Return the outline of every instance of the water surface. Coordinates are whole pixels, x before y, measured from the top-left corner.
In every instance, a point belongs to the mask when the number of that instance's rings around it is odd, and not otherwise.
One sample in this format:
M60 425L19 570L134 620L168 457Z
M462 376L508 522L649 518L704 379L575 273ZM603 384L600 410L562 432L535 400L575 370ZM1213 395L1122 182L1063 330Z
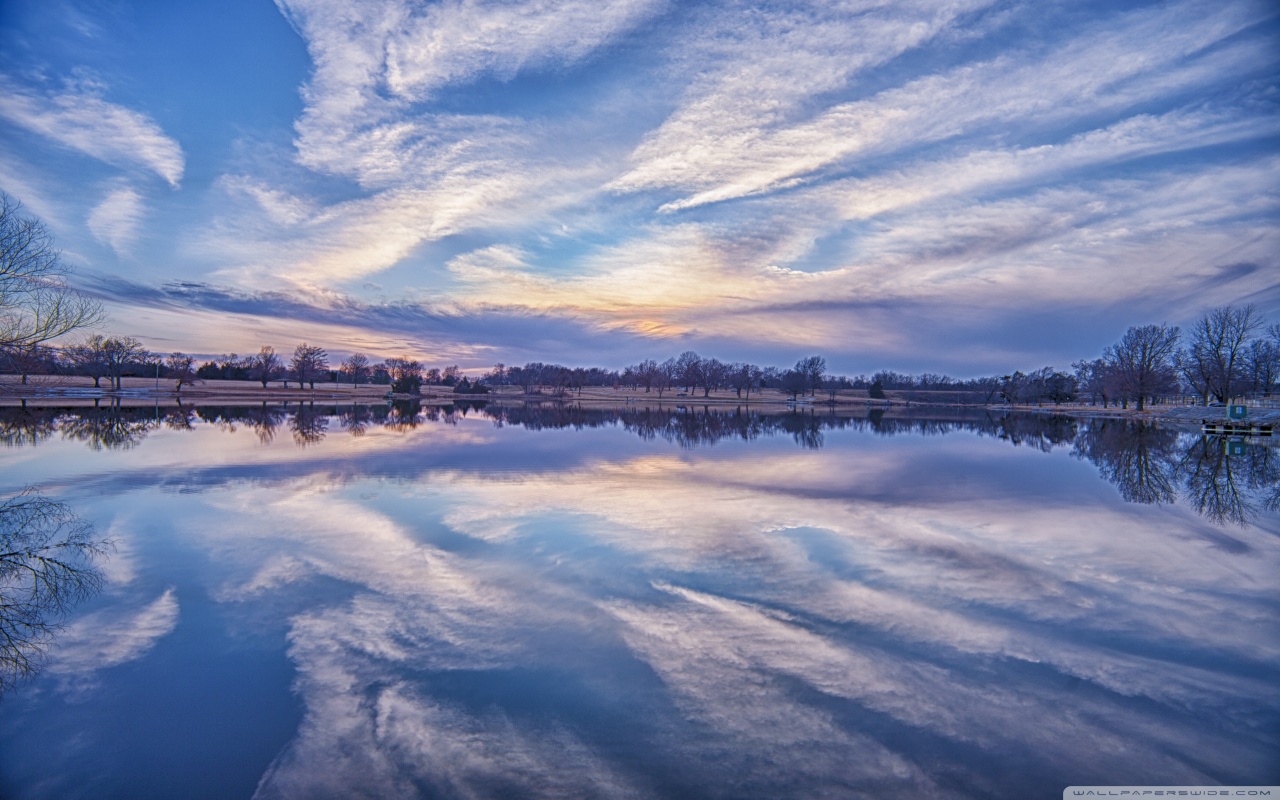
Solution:
M69 614L40 672L16 683L0 699L0 795L7 797L275 797L1056 798L1067 784L1264 784L1280 782L1278 581L1280 573L1280 450L1130 424L967 412L933 416L713 413L695 407L662 409L327 407L222 409L0 410L0 492L36 485L115 541L116 552L100 562L105 588Z

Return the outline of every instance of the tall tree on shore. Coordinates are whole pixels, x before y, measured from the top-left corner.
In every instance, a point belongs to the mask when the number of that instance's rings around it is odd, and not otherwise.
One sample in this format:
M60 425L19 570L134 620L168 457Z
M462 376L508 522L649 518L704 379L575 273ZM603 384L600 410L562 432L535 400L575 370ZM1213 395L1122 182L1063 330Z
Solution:
M746 394L746 398L749 402L751 389L758 385L764 373L760 367L746 362L733 363L729 368L728 383L735 388L738 398L742 398L744 390Z
M730 366L714 358L708 358L702 360L702 380L704 391L704 397L708 397L711 391L720 387L727 381Z
M328 371L327 353L323 348L303 342L296 346L290 365L290 371L298 382L301 389L303 383L308 383L313 391L316 379Z
M341 371L350 381L357 388L361 382L368 382L372 369L368 357L361 353L353 353L342 364Z
M106 371L106 375L116 390L120 390L123 373L128 366L145 358L149 354L139 341L132 337L111 337L103 340L102 351Z
M807 391L811 394L816 394L816 390L820 387L826 368L825 358L816 355L802 359L796 363L795 370L803 379Z
M1280 324L1273 324L1268 330L1266 336L1251 340L1247 356L1249 381L1249 390L1255 392L1270 396L1280 378Z
M100 380L108 374L104 349L105 345L105 337L99 334L88 336L84 341L67 347L64 352L75 374L90 377L94 380L94 388L100 388Z
M249 357L250 366L249 373L253 379L259 381L264 389L268 386L269 381L278 379L283 371L283 365L280 357L271 346L263 346L257 355Z
M685 386L690 394L703 382L703 360L695 351L685 351L674 359L674 363L676 376L674 380L679 385Z
M1181 367L1184 375L1206 402L1211 395L1221 402L1226 402L1243 391L1247 382L1248 342L1251 334L1261 326L1262 320L1253 304L1241 307L1227 306L1215 309L1200 319L1192 329L1190 346L1182 352Z
M1178 327L1161 324L1129 328L1120 342L1106 349L1104 356L1109 369L1116 376L1119 388L1127 398L1136 400L1138 411L1144 409L1146 399L1169 390L1176 384L1176 358L1180 336Z
M169 371L169 377L175 381L175 393L180 393L182 385L194 385L197 381L194 366L195 361L194 357L178 352L174 352L167 358L166 365Z

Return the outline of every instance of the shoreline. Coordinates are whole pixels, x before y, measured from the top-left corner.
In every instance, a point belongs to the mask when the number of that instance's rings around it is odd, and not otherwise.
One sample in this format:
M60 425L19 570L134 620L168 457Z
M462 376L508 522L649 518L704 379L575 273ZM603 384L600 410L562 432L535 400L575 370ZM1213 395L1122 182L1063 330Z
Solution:
M152 379L126 378L120 391L93 387L90 379L38 376L23 386L9 376L0 377L0 407L46 407L141 406L192 407L196 406L316 403L329 405L376 404L391 401L417 401L426 405L449 405L462 402L508 404L560 404L596 408L693 407L716 408L745 408L776 411L898 411L931 409L957 411L1016 412L1065 416L1080 419L1122 419L1198 428L1206 421L1225 418L1225 408L1160 404L1143 410L1075 404L1051 405L1027 405L967 403L944 397L905 396L907 392L890 390L885 400L845 393L833 401L820 395L792 400L773 389L754 393L749 400L725 393L706 397L667 391L660 399L655 392L594 387L561 395L526 394L505 386L487 394L455 394L446 387L426 387L421 395L392 394L382 385L321 384L314 389L275 386L264 388L255 382L205 382L178 392L161 382L159 389ZM1280 423L1280 408L1251 407L1248 421L1265 424Z
M93 387L91 379L68 376L32 376L28 384L19 384L16 376L0 375L0 407L29 406L43 407L122 406L240 406L267 403L367 404L409 400L440 407L459 402L575 404L587 408L695 407L716 408L744 407L776 411L878 411L933 410L1037 413L1086 419L1137 420L1184 426L1225 418L1225 408L1168 404L1138 408L1099 407L1076 403L1041 406L1002 403L964 402L953 392L933 392L929 390L888 390L886 399L870 399L864 389L847 390L834 400L823 396L790 399L776 389L755 390L749 400L730 393L714 393L710 397L667 391L662 395L642 390L593 387L561 394L520 392L516 387L500 387L487 394L455 394L447 387L426 387L420 396L390 393L385 385L320 384L314 389L275 386L264 388L256 381L206 381L178 392L161 380L158 389L155 379L125 378L119 390ZM1249 421L1275 424L1280 421L1280 401L1273 407L1249 407Z

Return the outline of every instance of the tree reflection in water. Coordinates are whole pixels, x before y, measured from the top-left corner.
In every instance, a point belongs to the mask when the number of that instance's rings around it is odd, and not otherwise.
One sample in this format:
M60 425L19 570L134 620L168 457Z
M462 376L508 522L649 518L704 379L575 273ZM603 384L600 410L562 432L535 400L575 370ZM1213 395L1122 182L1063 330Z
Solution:
M295 444L304 447L316 444L323 440L326 436L330 413L322 406L319 410L312 404L299 404L296 409L290 422L290 427Z
M827 430L858 429L880 436L937 435L966 431L1047 452L1069 446L1075 456L1094 464L1127 502L1168 505L1182 500L1215 523L1248 524L1261 510L1280 511L1280 459L1274 448L1250 444L1233 456L1219 438L1191 435L1149 423L1120 420L1077 420L1061 415L1016 414L970 409L891 410L869 409L864 415L815 407L770 413L743 406L729 408L691 405L592 409L565 403L496 404L462 399L444 407L403 400L379 405L270 405L160 409L111 407L67 409L0 408L0 442L9 447L37 446L59 431L64 438L83 442L94 449L122 449L136 446L154 428L191 430L199 420L233 432L239 424L251 427L264 445L273 443L278 428L287 424L297 447L314 446L325 439L331 419L351 436L361 436L374 424L394 432L408 433L427 423L457 424L470 414L480 414L498 427L517 426L532 430L618 427L647 441L660 438L684 448L711 446L726 440L752 441L767 436L790 436L801 448L822 448Z
M58 431L58 419L61 413L60 409L29 407L24 405L19 408L4 409L4 413L0 415L0 443L7 447L35 446L52 437Z
M1096 465L1105 479L1117 486L1122 497L1129 502L1148 504L1173 503L1176 497L1176 474L1180 452L1178 432L1143 422L1130 423L1120 420L1101 420L1083 429L1074 441L1074 454Z
M352 405L340 409L337 414L340 427L353 436L359 437L365 434L373 420L373 416L368 405Z
M261 444L266 445L274 441L277 428L281 425L288 414L286 409L263 402L259 405L235 407L203 406L197 408L197 416L204 421L234 433L238 424L247 425L254 430Z
M116 405L76 410L59 418L59 428L64 438L85 443L92 450L119 450L130 449L140 444L150 431L158 425L154 409L142 408L123 408Z
M1280 491L1280 466L1272 448L1245 445L1239 453L1231 453L1223 440L1217 437L1202 436L1188 447L1178 465L1178 471L1184 483L1188 502L1200 513L1216 522L1246 525L1257 515L1259 505L1275 511Z
M103 578L97 562L111 547L110 541L95 540L91 524L79 518L68 506L30 489L0 503L0 694L39 670L60 623L74 606L100 590Z

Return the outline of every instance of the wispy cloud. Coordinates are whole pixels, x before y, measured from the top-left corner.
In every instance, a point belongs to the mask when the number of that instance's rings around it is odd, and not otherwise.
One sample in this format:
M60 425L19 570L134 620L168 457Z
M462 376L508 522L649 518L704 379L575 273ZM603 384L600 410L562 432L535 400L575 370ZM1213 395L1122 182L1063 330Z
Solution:
M179 606L174 590L170 588L153 601L138 609L114 609L97 612L81 618L59 635L57 649L48 671L78 686L91 684L97 671L138 659L155 646L156 642L173 631L178 622Z
M1091 115L1120 112L1142 102L1180 93L1233 71L1257 67L1275 58L1268 43L1255 38L1229 42L1201 56L1257 20L1253 10L1243 3L1218 8L1207 15L1202 5L1186 3L1166 9L1136 12L1084 33L1053 52L1010 54L917 79L867 99L837 104L796 122L774 111L779 95L734 72L735 89L721 90L679 111L633 154L638 165L613 185L620 190L669 187L702 189L698 193L666 203L663 209L674 210L785 187L819 169L853 157L866 158L961 136L991 135L994 124L1044 128ZM753 113L719 107L737 97L751 96L764 110ZM904 19L897 24L912 31L918 29ZM1135 55L1134 42L1143 43ZM745 53L747 63L758 63Z
M204 202L165 212L166 220L201 209L199 221L136 241L140 205L123 194L62 218L90 219L87 233L117 249L122 270L168 239L181 282L219 288L186 293L181 303L219 305L214 295L262 300L302 319L326 309L379 337L504 360L598 360L671 344L793 357L797 348L824 350L841 369L902 368L945 342L956 359L937 368L967 373L1071 361L1131 323L1139 311L1181 323L1210 304L1259 299L1271 314L1276 227L1274 138L1280 130L1272 84L1278 66L1274 12L1257 0L1059 7L939 0L811 6L720 1L689 6L656 0L520 3L281 0L276 4L305 44L311 63L289 147L285 132L244 134ZM183 153L148 120L123 108L106 114L101 89L80 82L45 95L10 81L9 121L179 180ZM1058 343L1006 336L1033 305L1060 335ZM457 337L437 337L443 319L456 323ZM1247 275L1219 270L1240 262L1257 266ZM173 147L144 146L147 130ZM1223 277L1196 296L1206 275Z
M4 98L0 106L0 116L13 123L65 146L114 165L139 166L154 172L176 188L184 173L184 155L178 142L171 138L147 115L105 100L96 85L70 85L58 92L45 93L21 86L9 78L0 78L0 93Z
M88 220L89 229L99 240L108 245L119 255L124 255L137 237L139 224L145 213L142 196L133 188L123 187L111 191L90 213Z

